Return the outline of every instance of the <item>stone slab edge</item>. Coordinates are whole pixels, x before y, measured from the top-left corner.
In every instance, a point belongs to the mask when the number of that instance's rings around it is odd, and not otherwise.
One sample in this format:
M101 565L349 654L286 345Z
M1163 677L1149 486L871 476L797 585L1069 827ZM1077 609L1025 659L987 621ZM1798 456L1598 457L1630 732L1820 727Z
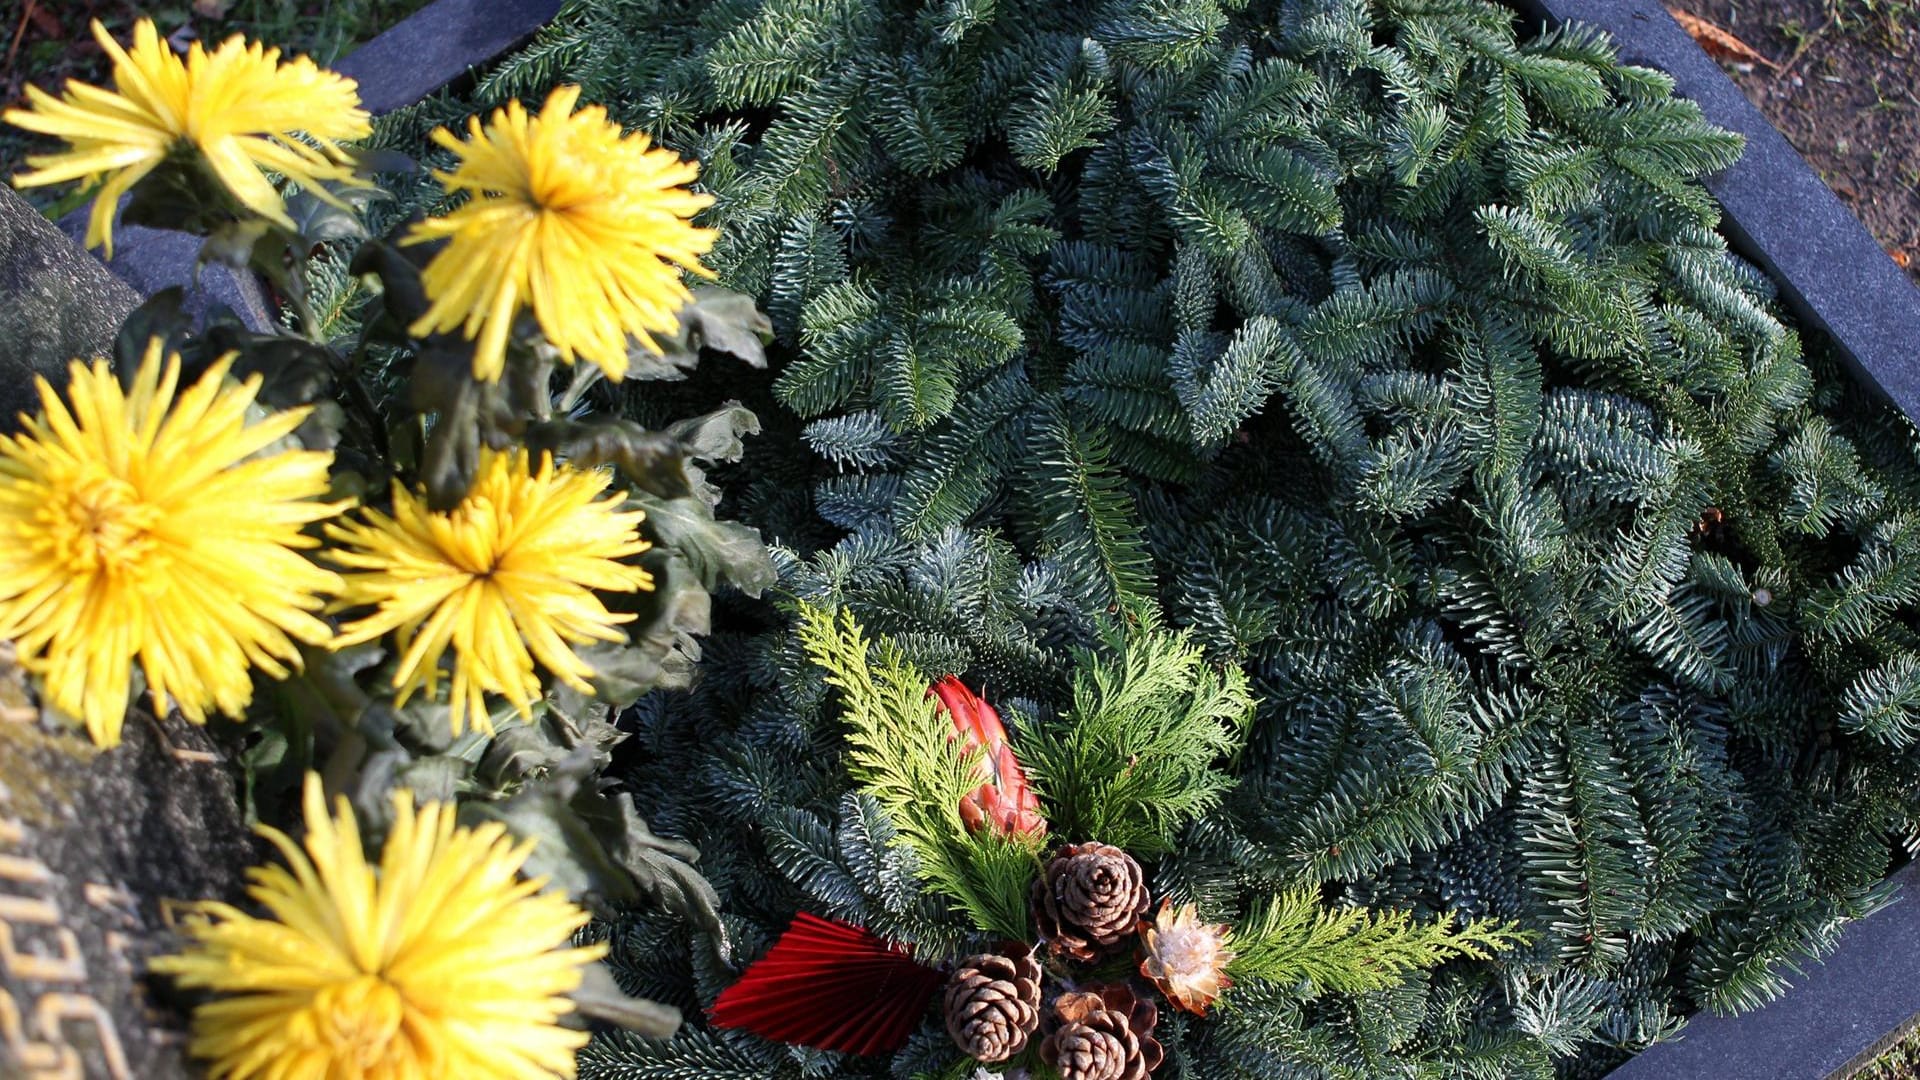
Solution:
M364 44L333 65L332 69L357 81L363 105L377 116L420 100L527 38L557 14L562 0L436 0Z
M1697 1015L1676 1039L1650 1048L1609 1074L1608 1080L1819 1080L1850 1075L1907 1030L1920 1014L1920 904L1915 898L1920 885L1920 864L1911 864L1892 877L1900 898L1879 912L1851 924L1842 932L1836 952L1792 979L1793 988L1786 996L1761 1008L1735 1017Z
M1604 29L1614 37L1622 62L1660 69L1675 79L1677 93L1698 103L1709 121L1745 136L1748 148L1738 163L1706 179L1706 185L1725 209L1721 230L1735 249L1770 273L1796 317L1828 333L1857 378L1878 390L1911 418L1920 421L1920 291L1856 218L1717 64L1702 51L1656 0L1512 0L1531 19L1553 25L1572 20Z

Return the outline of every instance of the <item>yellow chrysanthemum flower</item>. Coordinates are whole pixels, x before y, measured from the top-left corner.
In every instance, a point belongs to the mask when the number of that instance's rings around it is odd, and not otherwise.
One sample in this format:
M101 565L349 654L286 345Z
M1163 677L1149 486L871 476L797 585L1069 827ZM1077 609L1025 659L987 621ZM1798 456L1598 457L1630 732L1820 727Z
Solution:
M589 693L592 669L570 645L626 640L616 627L634 616L609 612L594 590L632 592L653 587L647 570L619 562L651 547L636 531L645 513L620 510L621 496L595 501L610 485L610 474L555 466L546 455L535 473L524 450L510 453L484 451L474 485L462 503L447 513L431 512L424 498L395 485L393 516L363 509L364 520L329 527L331 560L348 570L335 610L373 605L373 613L342 628L334 647L354 645L394 631L402 654L393 682L403 704L417 688L436 694L443 655L452 646L451 726L457 735L470 719L482 730L492 730L483 693L503 694L524 717L541 692L535 661L570 686Z
M282 412L248 424L260 378L226 383L231 357L179 392L179 361L155 341L125 391L105 361L70 366L69 409L44 379L37 383L44 410L16 436L0 436L0 638L15 639L22 665L41 678L50 704L83 721L96 744L118 744L137 657L159 713L169 698L192 721L203 723L210 708L238 717L252 697L251 667L278 678L300 665L297 642L322 643L332 632L315 614L340 580L299 553L316 545L301 529L338 512L340 506L314 501L329 489L330 453L295 450L261 453L298 427L307 410Z
M280 51L234 36L210 52L195 42L184 62L166 44L149 18L136 22L132 50L123 49L96 19L92 33L113 61L113 91L72 81L58 98L33 86L26 88L31 109L6 111L4 120L19 127L67 140L70 150L26 159L36 170L14 178L20 187L80 180L100 185L91 213L86 244L112 250L112 222L120 196L177 150L191 147L238 201L258 214L291 229L281 197L262 170L276 172L324 198L321 180L351 181L352 175L336 142L370 134L369 115L360 107L356 82L320 68L304 56L281 62Z
M309 774L304 792L305 852L275 828L257 830L277 847L289 865L254 868L248 894L272 916L258 919L224 903L205 903L187 929L197 944L182 955L158 958L151 967L189 987L212 989L222 996L195 1009L191 1051L210 1062L214 1080L544 1080L575 1075L574 1053L588 1037L556 1022L575 1007L566 995L580 985L582 966L604 954L604 947L562 948L588 916L563 896L542 891L545 881L516 878L533 845L513 843L499 823L456 828L453 805L429 803L416 810L408 792L394 796L395 818L376 869L367 863L355 817L344 798L329 819L317 777Z
M544 336L570 364L582 356L617 381L627 370L630 338L653 350L647 331L674 331L679 310L692 296L680 277L682 268L710 277L698 258L710 249L718 232L689 225L689 219L712 202L712 196L687 191L699 168L665 149L651 148L646 134L623 134L598 105L573 112L580 88L555 89L538 115L530 117L518 101L496 110L485 127L472 117L466 142L438 129L433 138L461 158L455 171L435 173L450 192L467 192L471 198L452 213L414 226L407 242L450 239L423 273L431 307L411 328L417 334L460 328L468 339L477 338L475 377L492 382L503 372L506 342L518 312L530 308Z

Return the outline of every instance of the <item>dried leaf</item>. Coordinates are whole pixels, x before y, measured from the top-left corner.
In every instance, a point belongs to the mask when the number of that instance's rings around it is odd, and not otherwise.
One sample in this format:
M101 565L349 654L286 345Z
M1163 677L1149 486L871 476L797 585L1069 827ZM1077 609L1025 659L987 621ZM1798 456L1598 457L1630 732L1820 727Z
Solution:
M670 1038L681 1024L681 1012L676 1008L627 994L618 985L604 963L596 963L584 968L581 985L569 994L584 1016L616 1025L647 1038L658 1039Z
M1727 30L1717 24L1673 6L1667 6L1668 12L1708 55L1721 62L1756 64L1778 69L1779 65L1757 51Z
M232 0L193 0L193 9L195 14L205 18L216 19L224 17L231 5Z
M65 30L58 17L52 10L29 3L26 16L43 35L52 40L63 40L66 36Z

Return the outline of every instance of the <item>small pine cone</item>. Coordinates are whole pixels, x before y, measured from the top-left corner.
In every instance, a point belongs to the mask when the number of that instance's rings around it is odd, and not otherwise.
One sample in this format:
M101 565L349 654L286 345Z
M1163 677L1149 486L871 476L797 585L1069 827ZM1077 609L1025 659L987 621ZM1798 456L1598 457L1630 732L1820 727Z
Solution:
M1149 908L1149 896L1141 866L1123 850L1109 845L1095 842L1064 847L1049 863L1032 888L1033 915L1054 956L1063 955L1088 962L1130 937Z
M1062 1080L1145 1080L1164 1058L1163 1048L1153 1037L1158 1012L1152 1002L1138 997L1126 986L1118 986L1092 992L1072 992L1061 995L1053 1005L1051 1033L1041 1042L1040 1057L1059 1072Z
M1041 965L1032 954L984 953L964 959L947 984L943 1003L947 1030L958 1047L972 1058L985 1063L1003 1062L1023 1051L1039 1024Z

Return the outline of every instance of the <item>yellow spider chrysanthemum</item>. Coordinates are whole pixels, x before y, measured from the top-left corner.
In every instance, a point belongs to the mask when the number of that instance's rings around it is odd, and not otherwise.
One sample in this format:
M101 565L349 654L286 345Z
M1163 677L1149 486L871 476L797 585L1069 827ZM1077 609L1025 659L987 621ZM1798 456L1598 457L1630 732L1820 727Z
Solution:
M623 135L598 105L573 112L580 88L555 89L538 115L530 117L518 101L495 111L485 128L472 117L466 142L441 128L433 138L461 158L454 172L435 174L451 192L467 192L471 199L445 217L427 220L410 231L408 242L450 239L423 273L431 307L412 327L416 334L460 328L468 339L477 338L475 377L491 382L503 372L506 341L518 312L529 307L545 337L569 363L582 356L617 381L627 372L630 337L653 349L645 331L674 331L678 310L692 297L681 278L681 268L705 275L698 258L712 247L717 231L693 226L687 220L713 202L711 196L685 190L697 176L698 166L651 144L643 133Z
M49 703L84 722L96 744L118 743L137 658L159 712L169 699L194 722L204 722L209 708L237 717L251 699L253 666L279 678L300 665L296 641L319 644L331 634L316 614L340 580L299 553L315 545L301 530L340 508L314 500L329 490L329 453L298 450L262 453L297 428L307 410L288 411L248 424L260 378L238 385L226 382L230 356L181 392L178 356L165 356L156 340L125 390L105 361L70 366L69 409L45 380L38 382L43 411L16 436L0 436L0 638L13 638L25 668L42 679Z
M373 605L374 612L343 628L334 646L345 647L395 631L402 654L393 681L402 703L418 688L436 693L442 657L452 646L451 727L457 735L469 719L483 730L492 730L483 693L502 694L525 716L542 690L534 661L571 686L589 693L592 670L570 645L626 640L616 627L634 616L610 612L593 591L633 592L653 587L647 570L619 562L650 548L636 531L644 512L620 510L620 496L594 501L610 486L609 474L555 466L546 456L535 473L524 450L509 454L484 450L474 486L460 505L445 513L432 512L423 497L394 486L392 517L368 508L361 521L329 526L331 560L348 570L336 609Z
M70 150L27 158L36 170L14 178L19 187L79 180L100 185L91 213L86 243L112 250L112 222L119 197L179 148L191 147L240 203L287 228L293 227L279 195L262 170L275 172L324 197L319 180L352 180L336 141L362 138L370 133L369 115L359 105L356 84L301 57L281 62L279 51L233 36L210 52L195 42L184 62L166 44L149 18L136 23L132 50L123 49L96 19L92 31L113 62L114 91L70 81L60 98L32 86L26 90L31 108L6 111L4 120L19 127L67 140Z
M253 869L249 895L272 916L258 919L224 903L203 903L187 930L197 944L182 955L158 958L151 966L188 987L212 989L222 996L195 1009L192 1053L210 1060L214 1080L540 1080L575 1076L574 1055L588 1035L557 1025L574 1004L565 996L581 983L581 967L604 954L604 947L562 948L588 916L563 896L542 891L545 881L517 879L533 843L514 844L497 822L471 829L456 827L453 805L428 803L416 810L410 793L395 795L395 818L376 869L367 863L355 817L343 798L330 820L316 776L305 782L305 852L277 829L260 828L289 864Z

